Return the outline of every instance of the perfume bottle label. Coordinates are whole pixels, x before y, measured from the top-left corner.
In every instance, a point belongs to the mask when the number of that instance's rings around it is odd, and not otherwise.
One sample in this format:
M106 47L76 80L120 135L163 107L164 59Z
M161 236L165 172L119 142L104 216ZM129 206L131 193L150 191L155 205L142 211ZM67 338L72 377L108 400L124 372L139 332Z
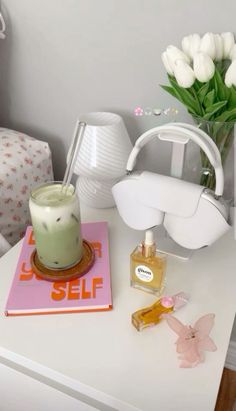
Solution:
M145 282L150 282L152 281L154 276L152 271L148 267L143 265L140 265L135 268L135 273L137 277L141 280Z

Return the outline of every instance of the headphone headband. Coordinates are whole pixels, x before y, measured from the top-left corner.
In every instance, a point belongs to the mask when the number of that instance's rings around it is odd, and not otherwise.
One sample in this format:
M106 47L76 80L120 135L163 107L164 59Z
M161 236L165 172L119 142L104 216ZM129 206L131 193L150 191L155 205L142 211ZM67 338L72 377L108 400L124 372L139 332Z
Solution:
M162 140L173 142L178 142L182 144L186 144L190 140L194 141L205 153L215 171L216 181L215 195L222 196L224 187L224 177L220 154L218 148L214 142L206 133L191 125L186 124L182 123L172 124L171 123L166 125L156 127L151 129L144 133L137 139L132 151L131 152L127 164L127 172L131 172L136 162L136 159L142 147L147 143L157 136Z

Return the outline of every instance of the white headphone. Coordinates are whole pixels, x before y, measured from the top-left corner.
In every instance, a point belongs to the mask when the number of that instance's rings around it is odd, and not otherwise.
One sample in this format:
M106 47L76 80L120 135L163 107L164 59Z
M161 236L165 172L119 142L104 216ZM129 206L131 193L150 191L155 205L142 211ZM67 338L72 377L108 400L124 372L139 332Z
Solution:
M127 164L127 171L129 175L113 186L112 191L120 214L126 224L135 229L144 230L157 225L163 224L171 237L179 244L186 248L195 249L212 244L215 241L229 229L228 218L229 211L222 197L224 186L224 177L220 153L214 142L206 133L194 126L183 123L175 123L156 127L146 132L138 138L130 154ZM142 147L156 136L161 140L184 144L190 140L194 141L206 154L215 171L216 181L215 193L202 186L175 178L145 171L138 173L132 173L138 155Z

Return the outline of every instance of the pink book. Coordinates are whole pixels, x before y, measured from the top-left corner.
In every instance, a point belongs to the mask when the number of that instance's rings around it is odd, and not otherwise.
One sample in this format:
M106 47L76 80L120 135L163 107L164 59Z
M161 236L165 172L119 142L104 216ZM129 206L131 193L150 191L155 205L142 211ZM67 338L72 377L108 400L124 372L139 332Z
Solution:
M13 280L5 309L5 315L9 316L24 315L79 312L107 310L112 309L112 302L110 272L108 234L108 226L106 222L82 223L82 237L92 243L95 250L95 263L89 272L80 278L66 282L54 283L39 279L32 270L30 263L30 256L35 247L32 228L30 225L27 229Z

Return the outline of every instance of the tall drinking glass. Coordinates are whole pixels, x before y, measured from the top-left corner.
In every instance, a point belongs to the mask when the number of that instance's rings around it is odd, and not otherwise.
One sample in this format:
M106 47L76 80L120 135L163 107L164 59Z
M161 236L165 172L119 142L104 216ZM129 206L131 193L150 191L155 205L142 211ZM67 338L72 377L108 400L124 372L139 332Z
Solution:
M79 201L75 191L75 188L71 183L66 190L62 188L62 182L49 182L35 188L31 193L29 204L36 246L38 257L41 263L46 267L52 269L62 269L71 267L81 260L82 256L82 247L81 226Z

